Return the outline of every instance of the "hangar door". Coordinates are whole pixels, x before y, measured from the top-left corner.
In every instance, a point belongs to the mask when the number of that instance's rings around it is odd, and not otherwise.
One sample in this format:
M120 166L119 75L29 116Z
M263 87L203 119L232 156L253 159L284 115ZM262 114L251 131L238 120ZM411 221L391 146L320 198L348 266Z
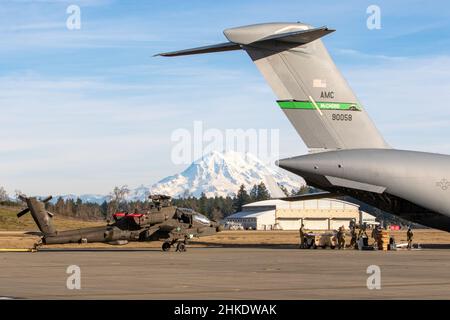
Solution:
M345 229L349 229L349 227L351 219L331 219L330 222L330 229L335 230L339 230L337 229L343 225L344 225Z
M278 218L277 221L277 223L281 229L282 230L299 230L299 229L301 225L301 219L295 218Z
M312 230L328 230L328 219L303 219L303 222L305 229Z

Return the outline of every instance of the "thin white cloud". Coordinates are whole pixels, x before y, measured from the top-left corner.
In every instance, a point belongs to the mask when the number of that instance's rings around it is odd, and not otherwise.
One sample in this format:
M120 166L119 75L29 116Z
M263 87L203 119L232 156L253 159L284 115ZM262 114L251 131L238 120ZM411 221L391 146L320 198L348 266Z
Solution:
M367 59L375 60L390 61L403 61L407 59L407 57L396 56L392 56L377 54L373 54L360 51L353 49L338 48L335 52L338 55L349 56L347 57L354 58L363 59L367 61Z

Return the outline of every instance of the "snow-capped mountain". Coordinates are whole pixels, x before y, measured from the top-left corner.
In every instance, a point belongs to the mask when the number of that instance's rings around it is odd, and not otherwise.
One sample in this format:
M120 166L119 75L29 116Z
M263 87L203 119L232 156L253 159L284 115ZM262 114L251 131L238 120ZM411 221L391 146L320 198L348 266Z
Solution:
M285 187L289 191L299 188L305 184L303 180L299 177L292 177L281 169L267 165L250 153L243 154L238 152L228 151L223 153L214 151L191 163L187 169L180 173L163 179L149 187L142 185L134 189L130 190L126 197L128 201L143 200L147 199L149 194L166 194L176 198L188 196L200 197L203 192L207 197L222 196L231 196L237 192L243 183L249 193L254 185L264 182L272 194L269 184L266 177L272 177L275 182ZM109 195L98 195L92 194L76 195L70 194L61 196L64 200L80 198L84 203L89 202L101 204L104 200L109 200ZM56 202L59 196L55 196L52 201Z
M264 163L250 153L243 154L238 152L228 151L224 153L213 151L192 163L187 169L180 173L163 179L151 187L151 193L157 193L168 194L174 197L192 196L199 197L203 192L208 197L232 195L236 193L241 184L244 184L248 192L256 184L263 182L268 186L266 182L267 176L271 176L279 184L285 186L288 190L297 189L305 184L301 178L294 179L280 169L269 166Z

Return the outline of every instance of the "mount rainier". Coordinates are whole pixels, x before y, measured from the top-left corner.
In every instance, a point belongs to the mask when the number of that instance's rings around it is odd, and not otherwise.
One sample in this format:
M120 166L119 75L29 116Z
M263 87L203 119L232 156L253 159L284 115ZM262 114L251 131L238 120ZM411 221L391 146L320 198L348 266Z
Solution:
M180 173L163 179L151 187L152 193L158 193L169 194L175 197L191 196L199 197L203 192L207 197L222 196L233 196L243 183L248 191L256 184L263 182L267 185L266 180L266 176L272 176L275 181L289 190L296 189L304 185L304 181L300 177L296 181L279 168L270 167L254 156L249 153L244 154L231 151L224 152L224 153L213 151L192 163L187 169Z

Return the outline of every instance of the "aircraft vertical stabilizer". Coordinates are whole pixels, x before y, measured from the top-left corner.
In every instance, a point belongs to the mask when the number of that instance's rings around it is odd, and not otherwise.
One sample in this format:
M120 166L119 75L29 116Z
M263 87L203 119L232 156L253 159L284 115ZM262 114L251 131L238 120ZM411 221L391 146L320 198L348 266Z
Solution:
M230 42L215 45L160 54L162 56L174 56L226 51L242 49L247 52L272 88L277 97L277 102L307 146L312 151L340 149L369 148L390 148L386 143L330 57L320 38L334 31L325 27L317 28L301 23L267 23L227 29L223 32Z

